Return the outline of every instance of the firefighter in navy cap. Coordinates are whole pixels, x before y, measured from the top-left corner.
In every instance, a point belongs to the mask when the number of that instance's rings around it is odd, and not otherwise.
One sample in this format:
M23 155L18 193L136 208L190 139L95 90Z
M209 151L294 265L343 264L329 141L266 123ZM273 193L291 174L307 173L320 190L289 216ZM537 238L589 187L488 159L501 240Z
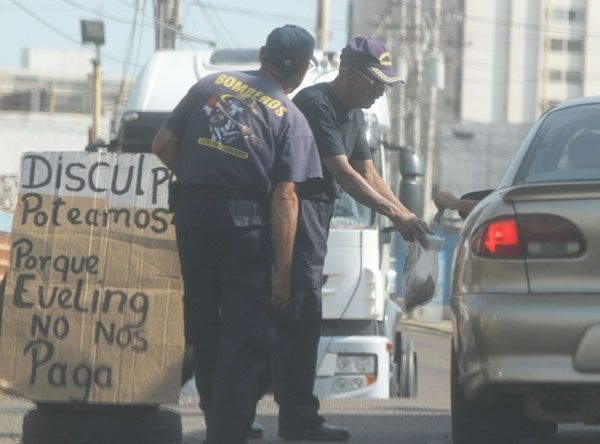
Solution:
M322 311L321 289L323 280L322 276L329 226L341 188L357 201L388 217L405 239L426 242L426 234L431 232L427 224L403 206L377 172L366 140L362 108L369 108L390 87L402 82L392 66L390 55L382 43L372 38L357 37L350 40L342 52L338 76L331 83L320 83L302 90L294 98L294 102L306 117L313 132L323 167L324 181L299 184L300 210L292 267L292 296L289 306L277 320L277 347L274 356L274 394L279 406L279 435L288 440L344 441L350 437L349 431L343 428L328 425L319 414L319 401L313 394Z
M194 346L196 381L207 426L207 443L212 444L237 444L245 442L253 420L254 410L259 395L258 372L264 367L272 338L267 315L268 306L285 306L290 299L290 272L298 212L297 185L322 178L320 161L311 131L305 118L286 95L302 83L313 54L314 39L305 29L293 25L286 25L272 31L260 53L261 67L255 71L215 73L199 80L179 103L155 137L152 150L177 175L179 188L174 208L174 218L184 286L184 313L186 342Z

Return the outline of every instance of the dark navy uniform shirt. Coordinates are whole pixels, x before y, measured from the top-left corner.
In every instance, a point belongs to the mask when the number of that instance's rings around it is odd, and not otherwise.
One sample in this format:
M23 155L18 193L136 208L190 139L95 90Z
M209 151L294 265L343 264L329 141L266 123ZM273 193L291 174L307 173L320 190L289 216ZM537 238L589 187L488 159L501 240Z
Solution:
M352 160L367 160L372 158L365 134L364 116L361 109L349 109L339 100L328 83L320 83L304 89L295 96L293 101L306 117L313 133L319 153L321 158L340 155L345 155ZM300 186L302 195L308 195L327 200L334 201L340 197L340 189L328 171L324 169L323 173L324 181L307 183Z
M304 117L278 84L270 76L260 71L216 73L205 77L193 86L172 112L164 125L179 139L176 174L182 189L208 187L226 190L239 191L266 201L276 183L285 181L300 183L322 177L321 164L311 131ZM195 215L193 197L188 200L184 191L176 208L174 220L175 224L194 224Z
M341 155L345 155L352 160L371 160L371 154L364 131L364 117L361 109L349 109L339 100L328 83L320 83L302 90L294 98L294 102L306 117L314 135L320 158ZM329 225L334 211L335 200L340 197L340 189L329 172L324 167L323 172L324 180L308 182L298 185L298 191L301 198L300 213L296 238L292 271L292 286L297 287L305 287L317 288L321 286L323 265L327 251L327 242Z

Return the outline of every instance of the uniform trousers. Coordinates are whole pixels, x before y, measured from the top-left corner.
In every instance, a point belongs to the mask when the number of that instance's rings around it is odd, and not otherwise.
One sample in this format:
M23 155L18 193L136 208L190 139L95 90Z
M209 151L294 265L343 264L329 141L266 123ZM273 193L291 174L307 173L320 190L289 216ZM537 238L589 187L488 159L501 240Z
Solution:
M279 431L298 431L317 428L326 421L318 413L320 405L317 397L313 394L322 321L322 305L321 290L323 277L322 272L327 249L329 226L334 209L334 203L302 198L300 202L300 211L294 247L294 254L292 268L292 293L289 305L275 314L276 347L272 357L273 387L275 399L279 405Z
M264 217L252 212L258 205L252 202L204 196L193 201L193 222L189 223L175 215L177 239L184 285L184 313L186 342L194 347L196 382L207 426L207 443L212 444L244 444L253 419L255 406L259 396L258 375L265 367L273 340L271 326L267 316L267 305L272 259L271 231Z

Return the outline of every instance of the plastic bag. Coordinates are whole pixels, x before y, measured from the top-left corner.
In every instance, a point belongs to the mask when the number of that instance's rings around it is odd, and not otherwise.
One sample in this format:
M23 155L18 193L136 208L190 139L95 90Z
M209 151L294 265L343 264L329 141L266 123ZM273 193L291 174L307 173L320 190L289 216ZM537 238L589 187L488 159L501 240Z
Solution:
M404 310L408 312L425 305L433 299L438 279L438 257L443 245L443 239L438 236L433 235L428 236L429 244L429 248L425 249L419 242L413 242L409 243L403 270L403 302ZM430 227L435 230L442 213L439 213Z

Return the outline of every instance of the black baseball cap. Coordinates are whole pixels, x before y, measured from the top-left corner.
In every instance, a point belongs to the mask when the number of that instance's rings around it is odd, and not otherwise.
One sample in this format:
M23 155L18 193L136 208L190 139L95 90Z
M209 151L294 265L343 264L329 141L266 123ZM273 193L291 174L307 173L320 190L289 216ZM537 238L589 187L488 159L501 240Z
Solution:
M287 68L300 65L311 59L315 64L319 64L313 54L315 45L315 41L311 34L305 29L296 25L287 24L283 26L276 28L268 35L265 47L265 61L278 67Z
M354 37L348 43L346 47L342 50L340 58L340 67L349 66L353 67L368 75L375 80L386 84L405 83L393 68L390 53L380 41L371 37Z

